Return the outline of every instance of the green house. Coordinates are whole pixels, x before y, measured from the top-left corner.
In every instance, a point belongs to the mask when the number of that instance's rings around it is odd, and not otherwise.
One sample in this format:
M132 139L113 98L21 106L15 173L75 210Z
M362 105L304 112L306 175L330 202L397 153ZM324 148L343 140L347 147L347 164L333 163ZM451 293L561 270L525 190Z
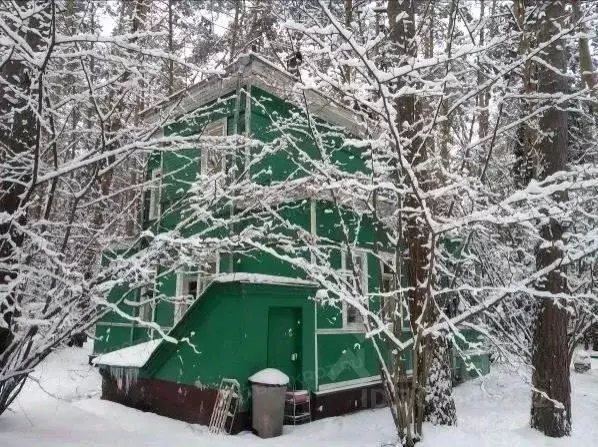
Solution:
M296 268L269 253L246 249L215 252L202 261L201 274L192 269L172 270L157 263L153 290L116 282L108 297L115 307L96 326L94 353L103 376L103 398L192 422L208 424L221 379L235 379L241 385L242 397L236 430L247 426L250 397L248 377L266 367L277 368L289 376L293 387L310 391L314 419L380 405L383 400L377 358L357 313L349 305L331 306L315 301L320 288ZM177 116L165 124L163 133L185 136L201 133L205 138L238 135L272 143L284 132L272 124L294 113L297 108L296 79L253 53L230 65L223 76L212 76L160 107L146 113L146 119L158 122L167 114ZM243 172L244 166L232 165L212 147L158 153L150 159L147 179L160 184L146 192L142 219L144 229L158 236L175 230L190 215L186 208L197 174L220 168L224 174ZM349 262L357 262L367 291L375 292L384 286L384 264L367 252L375 237L373 226L364 218L356 230L352 261L348 260L337 226L338 212L324 199L308 192L290 199L293 205L285 208L283 218L309 233L331 240L330 263L334 268L346 269ZM358 139L362 130L355 112L311 88L301 95L323 128L338 129ZM260 184L299 178L293 157L274 152L246 168ZM357 149L338 147L334 152L340 164L354 170L364 169ZM105 264L137 256L144 247L115 249L104 256ZM464 346L483 373L487 371L487 357L470 349L478 345ZM196 221L182 232L191 240L206 227ZM314 153L309 138L300 139L304 153ZM253 156L252 150L241 145L241 150L246 161ZM222 213L240 213L240 207L226 206ZM375 311L380 304L374 298L369 308ZM177 301L175 297L192 296L192 301Z

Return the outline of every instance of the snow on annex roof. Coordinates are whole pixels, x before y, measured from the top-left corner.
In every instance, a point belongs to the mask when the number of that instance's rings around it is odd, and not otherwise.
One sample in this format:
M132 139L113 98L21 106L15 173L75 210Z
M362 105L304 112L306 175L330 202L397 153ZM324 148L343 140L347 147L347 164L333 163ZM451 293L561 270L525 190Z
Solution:
M317 286L315 282L303 279L283 276L239 272L237 273L227 273L215 275L213 279L214 282L224 283L229 282L238 282L258 284L288 285L311 286Z
M251 52L242 56L225 68L223 74L212 75L197 84L173 94L170 99L145 110L141 114L145 121L149 123L169 122L207 103L215 100L231 92L244 85L251 85L261 88L290 103L297 104L296 98L298 93L303 89L311 113L330 123L344 128L349 132L355 135L361 135L365 130L362 121L357 113L329 96L311 87L301 84L299 79L257 54Z
M100 355L91 361L95 365L103 365L119 367L132 367L139 368L143 366L163 339L156 339Z

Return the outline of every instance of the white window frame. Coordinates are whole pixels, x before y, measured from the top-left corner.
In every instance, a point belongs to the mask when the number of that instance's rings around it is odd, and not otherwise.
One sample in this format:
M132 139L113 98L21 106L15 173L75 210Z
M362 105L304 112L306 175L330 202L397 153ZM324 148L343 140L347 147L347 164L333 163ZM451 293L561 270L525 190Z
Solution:
M394 253L384 252L379 255L380 259L381 279L383 279L384 275L384 264L390 265L394 270L394 276L398 275L396 264L396 257ZM409 312L406 307L408 303L401 302L399 308L399 312L400 318L402 322L403 328L402 327L403 332L409 332L409 322L408 318ZM382 284L380 284L380 291L382 291ZM383 301L383 306L387 305ZM401 285L396 284L397 288Z
M150 198L149 202L149 206L148 219L153 220L158 219L161 214L161 197L162 175L162 168L156 168L151 170Z
M153 322L154 314L154 287L144 286L139 289L139 305L138 318L142 321L148 323ZM144 296L151 294L151 301L144 303L142 303Z
M383 286L385 278L389 280L389 276L392 284L393 283L396 275L396 258L394 254L385 252L379 254L380 277L380 281L379 288L380 293L385 293L390 291L386 290L383 290ZM381 297L381 305L383 310L388 308L387 301L388 298L384 297ZM390 266L394 273L385 273L384 269L386 265ZM401 320L403 317L403 307L401 304L400 308L400 312Z
M202 136L221 137L227 136L227 120L228 119L225 118L212 122L206 125L202 133ZM215 149L202 148L200 156L200 174L203 176L208 175L207 168L208 162L207 164L209 153ZM226 157L223 156L221 165L220 172L225 172L226 166Z
M205 290L212 279L212 277L220 272L220 258L219 253L215 253L213 257L213 261L215 265L215 271L211 274L202 273L201 270L192 272L186 271L177 272L176 287L176 293L174 311L174 325L176 325L195 301ZM183 293L185 282L190 279L196 279L198 286L196 292L196 296L191 298L191 301L184 301Z
M344 301L342 303L342 319L343 329L347 329L365 331L365 328L362 315L358 311L357 316L359 321L349 322L348 320L350 305ZM368 291L368 257L366 251L356 248L351 248L352 257L360 257L362 265L362 277L361 279L363 288L363 292L367 295ZM353 275L353 272L347 267L347 257L350 251L345 248L341 249L341 273L349 277Z

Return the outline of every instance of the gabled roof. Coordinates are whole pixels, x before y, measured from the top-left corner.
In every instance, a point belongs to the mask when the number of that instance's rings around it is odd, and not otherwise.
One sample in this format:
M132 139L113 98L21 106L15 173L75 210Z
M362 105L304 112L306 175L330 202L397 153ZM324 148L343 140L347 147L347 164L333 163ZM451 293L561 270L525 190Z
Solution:
M300 80L284 70L276 66L261 56L254 53L250 53L241 56L226 68L222 74L212 75L197 84L173 94L169 99L143 111L141 115L146 122L157 123L161 121L172 122L183 115L236 90L239 86L254 85L290 103L297 105L298 93L304 91L310 113L332 124L340 126L355 135L361 135L364 130L362 120L355 111L345 106L331 97L315 89L302 85Z

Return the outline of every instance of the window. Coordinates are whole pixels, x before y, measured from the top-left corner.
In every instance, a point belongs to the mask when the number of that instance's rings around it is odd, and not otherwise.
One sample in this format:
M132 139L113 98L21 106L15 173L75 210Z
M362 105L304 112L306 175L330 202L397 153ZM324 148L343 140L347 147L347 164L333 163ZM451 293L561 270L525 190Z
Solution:
M161 177L162 173L161 169L153 169L151 172L150 199L149 202L149 213L148 217L150 220L157 219L160 215L160 201Z
M398 312L403 331L409 331L410 327L409 314L407 303L407 298L406 294L395 293L391 295L383 297L382 304L382 316L386 322L392 320L394 316L394 312ZM398 274L396 268L396 258L394 254L388 253L380 253L381 280L380 287L380 293L387 293L397 291L398 285Z
M360 290L363 294L367 295L368 287L367 262L367 253L353 248L351 251L343 250L341 260L341 271L346 275L349 284L353 286L354 290ZM343 328L363 329L363 317L359 311L354 307L343 301Z
M395 276L396 272L395 267L395 258L393 254L388 253L380 254L380 267L381 271L380 282L380 294L388 294L395 290ZM382 315L385 320L390 320L395 309L396 296L382 296ZM402 313L402 306L399 308Z
M176 324L181 319L198 295L198 289L199 275L195 272L185 272L179 274L177 280L177 294L175 306L174 323Z
M215 255L202 263L199 270L189 270L182 272L177 275L177 294L175 304L174 324L176 324L183 316L191 305L206 288L212 279L213 276L219 272L219 256Z
M222 153L222 151L216 148L205 147L202 149L201 158L200 173L207 176L216 174L225 171L225 158ZM222 120L208 124L203 131L202 136L211 137L219 137L226 136L226 120Z
M153 294L151 289L147 287L144 287L139 290L139 317L142 321L147 322L153 322L153 307L154 303L153 298Z

